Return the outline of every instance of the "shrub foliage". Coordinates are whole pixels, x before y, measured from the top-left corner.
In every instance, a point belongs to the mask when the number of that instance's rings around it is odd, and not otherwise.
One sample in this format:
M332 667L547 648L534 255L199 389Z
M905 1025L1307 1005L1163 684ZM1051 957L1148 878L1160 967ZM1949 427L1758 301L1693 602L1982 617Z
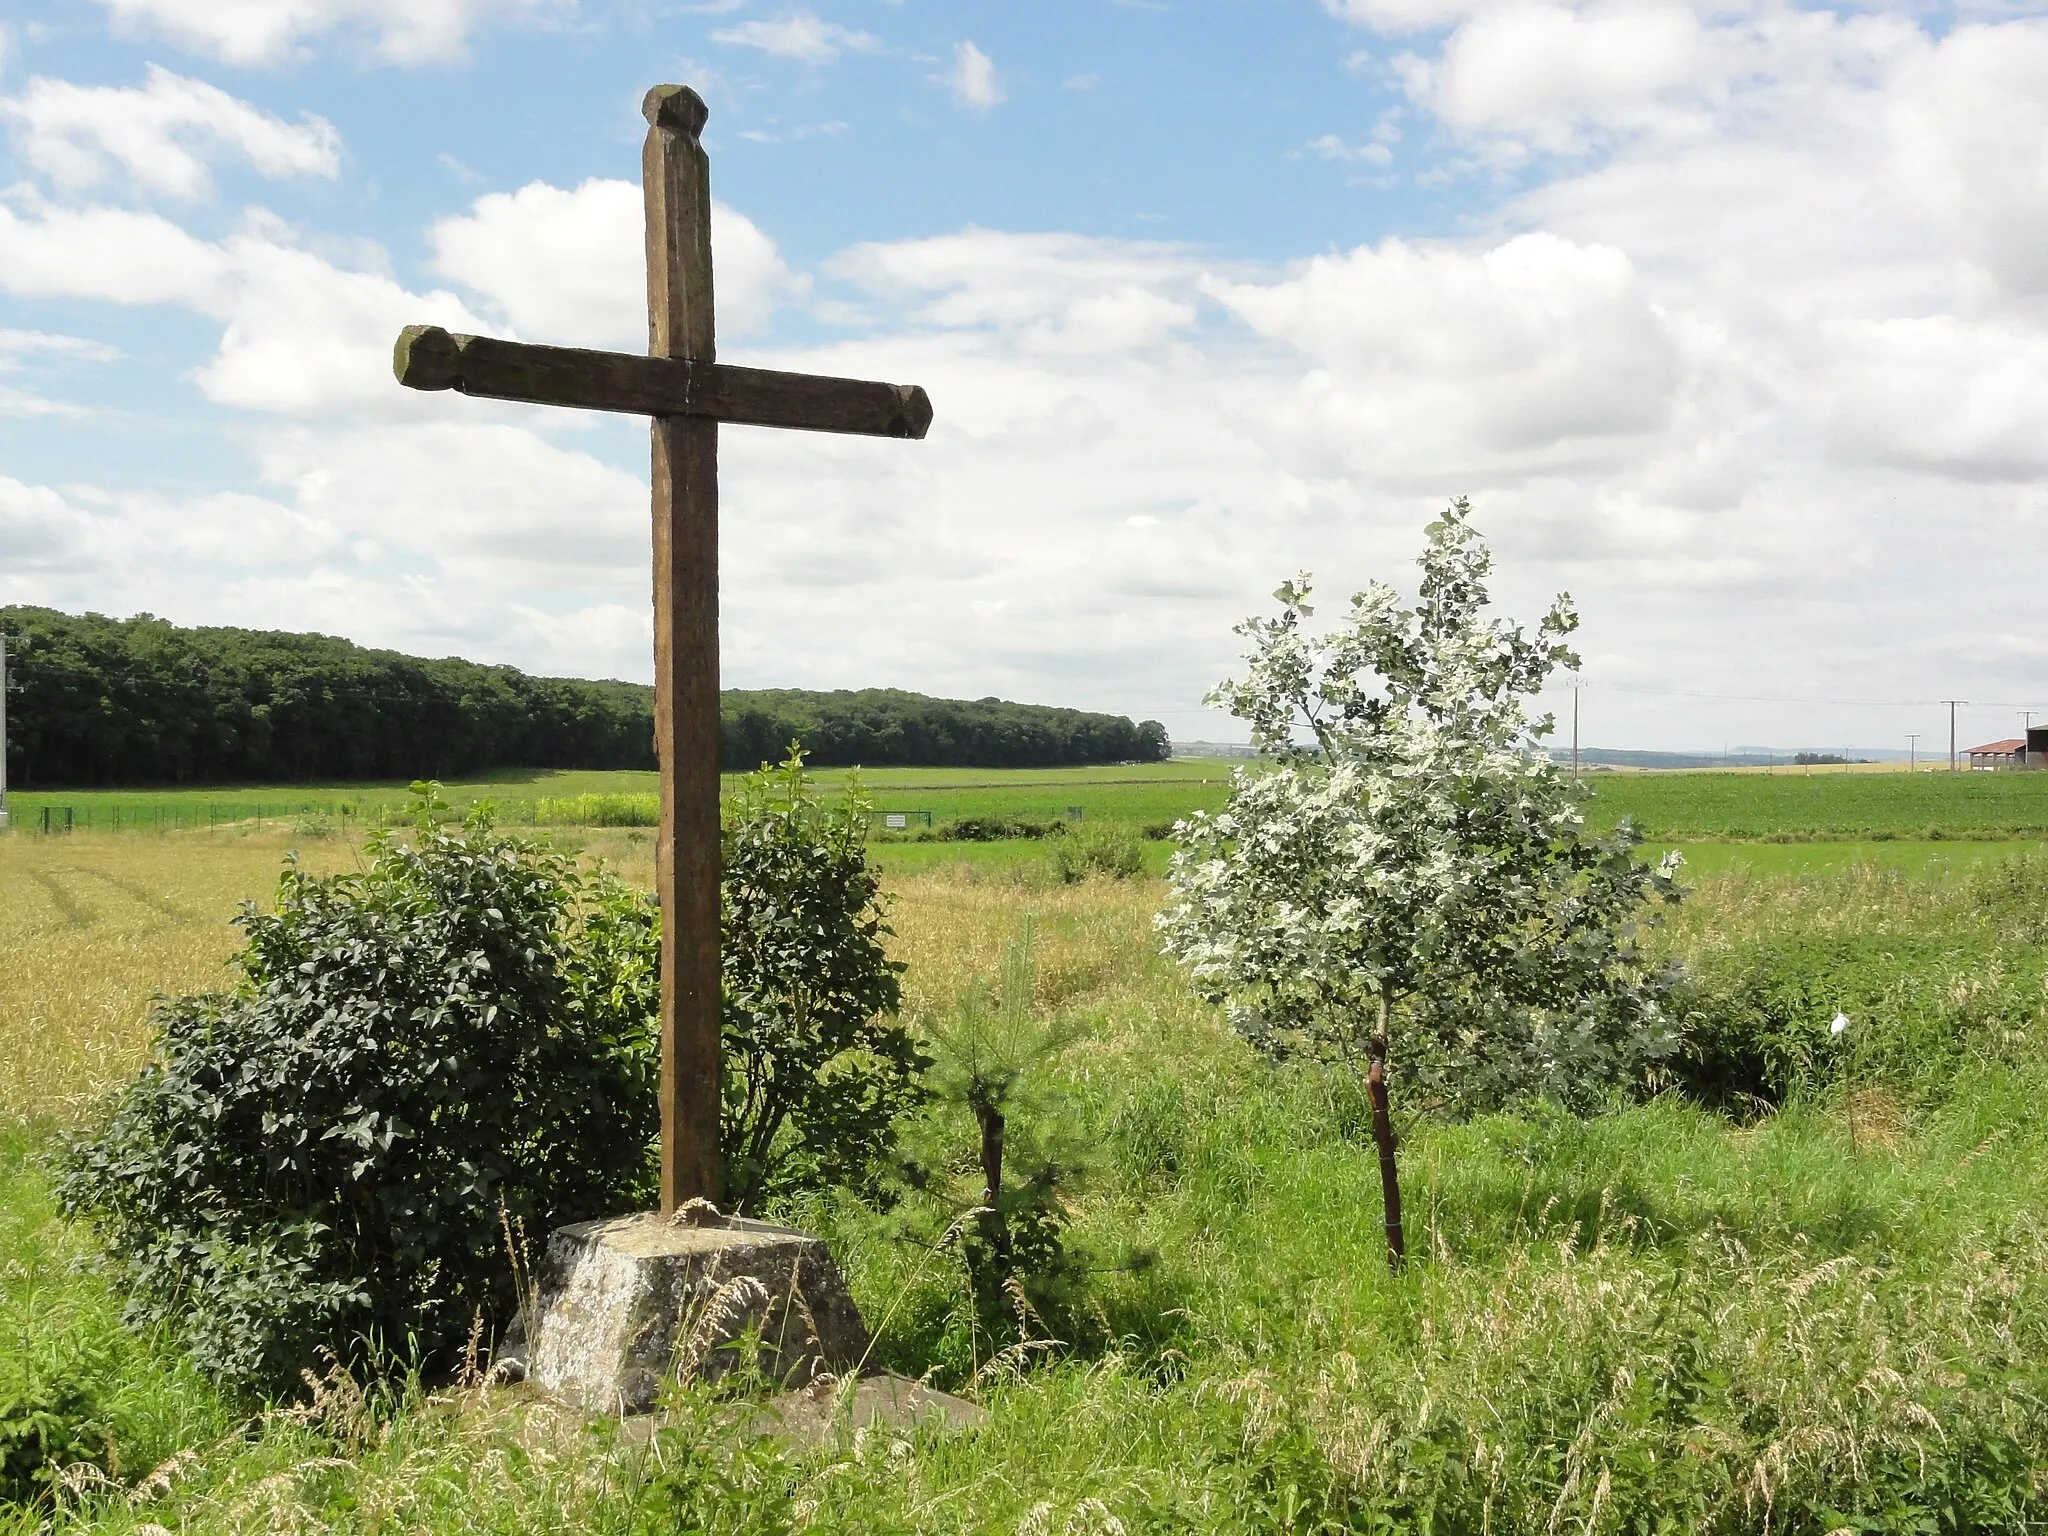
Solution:
M856 781L832 801L819 795L795 752L779 767L748 776L729 805L723 832L724 1144L729 1205L752 1212L777 1194L831 1184L870 1188L903 1113L922 1101L925 1059L914 1038L896 1019L902 966L886 957L878 874L864 847L869 806Z
M113 1353L97 1340L28 1338L24 1329L0 1348L0 1505L29 1502L46 1494L61 1468L83 1463L101 1468L113 1437L106 1382Z
M365 1339L432 1359L460 1343L478 1312L502 1322L513 1307L501 1212L562 1221L630 1208L644 1198L655 1119L651 913L644 899L607 873L582 873L570 858L497 833L481 815L453 827L425 817L414 840L375 839L364 870L320 879L288 866L271 915L245 908L237 987L160 1003L154 1059L116 1098L104 1127L71 1147L61 1195L70 1211L96 1221L124 1269L136 1313L175 1325L201 1364L224 1378L264 1388L289 1387L320 1346L357 1349Z
M494 1326L512 1315L507 1218L551 1225L649 1204L657 1110L660 931L653 901L608 873L494 829L484 814L450 827L426 801L416 837L373 839L364 871L319 879L288 866L273 915L245 909L239 986L159 1004L154 1060L115 1100L103 1127L72 1144L61 1195L70 1211L96 1221L126 1274L137 1316L171 1324L210 1372L267 1391L290 1387L322 1346L348 1357L373 1344L432 1363L462 1343L479 1312ZM796 758L744 782L724 825L724 1141L732 1207L750 1212L780 1194L829 1185L871 1187L903 1113L923 1100L926 1059L896 1017L901 966L887 959L877 879L862 842L868 807L856 784L834 802L820 798Z

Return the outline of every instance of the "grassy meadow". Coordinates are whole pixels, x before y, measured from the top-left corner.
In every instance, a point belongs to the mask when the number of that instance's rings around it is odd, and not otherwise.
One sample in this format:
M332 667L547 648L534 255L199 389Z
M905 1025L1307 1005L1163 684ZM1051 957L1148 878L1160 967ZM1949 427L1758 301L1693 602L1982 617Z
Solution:
M858 773L881 812L927 812L936 824L978 816L1049 822L1079 808L1085 818L1151 823L1222 805L1232 763L1182 759L1165 763L1026 770L881 768ZM46 806L60 819L66 807L79 830L181 830L280 823L287 829L306 824L340 828L403 818L410 786L395 784L15 792L9 797L18 829L39 831ZM573 823L576 803L635 801L652 817L657 776L649 771L508 771L444 785L444 797L457 808L488 800L507 824ZM830 768L816 775L825 784L837 784L846 775Z
M1906 842L2048 840L2048 773L1855 771L1791 768L1766 770L1588 773L1590 821L1604 828L1627 816L1651 842ZM1177 758L1166 763L1027 770L881 768L859 772L880 813L923 814L938 828L967 817L1052 822L1078 810L1084 820L1114 820L1150 827L1223 804L1231 774L1242 762ZM208 829L352 832L383 820L402 820L409 786L393 784L233 788L18 792L10 797L17 830L39 831L46 807L60 823L67 808L77 830L170 831ZM445 797L458 807L489 800L508 825L569 825L653 820L655 776L649 772L511 771L445 785ZM845 777L842 770L822 770L817 777L830 785Z
M989 1423L967 1436L871 1430L810 1451L747 1438L713 1399L685 1396L655 1434L628 1434L476 1386L326 1386L311 1405L225 1402L166 1346L119 1324L120 1298L79 1263L88 1246L53 1210L43 1159L56 1136L144 1058L149 997L219 983L239 900L266 898L288 847L324 870L360 856L333 827L0 839L0 1392L11 1352L101 1383L111 1478L77 1474L40 1508L0 1513L0 1533L853 1531L1072 1532L2028 1531L2048 1525L2048 1085L2037 1042L2048 1023L2048 862L2023 836L2048 810L2048 776L1726 775L1763 808L1696 775L1601 775L1602 807L1634 799L1655 838L1688 848L1691 893L1654 939L1694 974L1697 1029L1763 1043L1730 1053L1730 1091L1718 1108L1673 1092L1581 1122L1540 1110L1413 1126L1402 1150L1413 1262L1397 1277L1383 1265L1376 1164L1356 1098L1314 1074L1264 1066L1185 987L1152 940L1158 877L1059 884L1035 844L880 844L910 1019L941 1018L1031 915L1039 928L1037 1004L1086 1026L1060 1068L1059 1101L1089 1153L1071 1228L1087 1268L1040 1352L997 1359L961 1320L959 1267L849 1200L818 1199L788 1213L832 1241L888 1365L980 1400ZM1134 785L1065 780L982 788L961 773L876 785L908 806L1117 805L1199 804L1228 771L1174 764ZM652 878L649 835L627 828L559 833L643 883Z

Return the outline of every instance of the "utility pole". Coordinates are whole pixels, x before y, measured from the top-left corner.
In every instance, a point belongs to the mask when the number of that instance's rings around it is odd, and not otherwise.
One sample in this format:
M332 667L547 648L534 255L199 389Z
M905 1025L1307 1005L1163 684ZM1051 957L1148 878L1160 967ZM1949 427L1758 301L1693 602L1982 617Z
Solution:
M2021 749L2019 755L2020 767L2025 768L2029 766L2031 720L2033 710L2022 710L2023 724L2023 735L2021 739Z
M1958 770L1956 731L1956 708L1969 701L1951 700L1940 701L1947 705L1950 711L1949 732L1949 771L1953 773Z
M1580 682L1575 679L1573 683L1572 746L1572 776L1575 787L1580 782L1579 759L1579 722ZM4 740L4 735L0 735L0 740Z
M1918 733L1909 733L1909 773L1917 771L1917 747Z

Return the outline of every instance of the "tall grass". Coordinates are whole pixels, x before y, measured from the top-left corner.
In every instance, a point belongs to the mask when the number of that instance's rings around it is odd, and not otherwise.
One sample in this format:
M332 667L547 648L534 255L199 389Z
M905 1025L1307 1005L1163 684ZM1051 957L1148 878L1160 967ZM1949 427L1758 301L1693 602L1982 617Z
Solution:
M535 803L534 819L538 824L590 827L653 827L659 825L659 798L653 794L603 794L599 793L563 798L539 798Z
M1068 1231L1092 1272L1043 1322L1057 1342L1023 1369L974 1335L957 1255L917 1240L898 1216L824 1198L786 1212L830 1237L889 1364L965 1391L990 1407L988 1426L967 1437L871 1430L807 1452L749 1439L715 1398L685 1397L657 1435L597 1428L511 1395L397 1384L381 1401L330 1383L318 1412L272 1412L245 1421L145 1347L116 1373L167 1406L138 1431L115 1489L82 1478L57 1509L16 1516L14 1528L211 1531L1320 1531L2019 1531L2048 1520L2048 1075L1997 1031L2030 1028L2041 1001L2030 868L1933 883L1868 872L1811 880L1707 881L1659 939L1716 986L1785 973L1785 955L1845 956L1830 985L1867 987L1871 1027L1964 1039L1938 1083L1869 1059L1862 1079L1814 1074L1772 1112L1740 1122L1667 1098L1580 1121L1538 1111L1413 1128L1404 1156L1416 1256L1398 1278L1381 1263L1374 1161L1355 1098L1323 1077L1258 1064L1158 957L1149 922L1156 881L1036 882L958 862L893 880L892 922L913 1022L993 971L1023 909L1037 918L1037 1005L1081 1016L1088 1037L1063 1059L1059 1097L1096 1154ZM146 966L108 982L120 1007L46 1008L44 1104L65 1115L88 1083L137 1051ZM6 1253L68 1307L112 1308L68 1267L80 1239L47 1217L34 1172L17 1160L0 1171L8 1209L45 1212L0 1231ZM205 972L228 941L207 935L236 872L156 866L164 899L185 902L192 969ZM94 940L48 905L34 938L86 966ZM193 1454L159 1485L138 1492L135 1468L175 1443ZM625 831L592 836L644 878L648 844ZM1858 1083L1891 1099L1858 1130L1851 1112ZM112 1053L60 1048L66 1017ZM237 868L254 893L269 879L258 861Z

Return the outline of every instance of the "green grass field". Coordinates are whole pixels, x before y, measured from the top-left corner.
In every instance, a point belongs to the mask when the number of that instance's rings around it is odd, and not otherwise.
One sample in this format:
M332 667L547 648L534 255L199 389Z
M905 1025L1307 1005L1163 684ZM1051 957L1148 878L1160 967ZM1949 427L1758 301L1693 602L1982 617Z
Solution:
M1595 795L1589 815L1596 825L1611 825L1625 814L1652 840L1956 839L1983 840L2048 837L2048 773L1803 773L1786 770L1769 774L1754 772L1621 773L1589 776Z
M1856 856L1789 874L1694 865L1695 891L1655 942L1693 969L1713 1010L1773 1008L1821 1041L1837 1006L1855 1015L1853 1045L1775 1113L1735 1120L1671 1096L1579 1121L1539 1110L1415 1125L1402 1152L1414 1263L1397 1278L1382 1263L1374 1153L1350 1101L1317 1075L1256 1060L1158 954L1149 921L1164 892L1157 880L1046 885L1022 845L885 845L909 1019L940 1019L1029 912L1041 932L1037 1003L1083 1028L1054 1097L1090 1151L1071 1211L1088 1272L1031 1360L993 1363L960 1328L958 1267L851 1200L813 1200L785 1213L828 1236L894 1369L927 1372L988 1408L988 1426L966 1437L874 1431L808 1451L747 1439L715 1398L685 1395L653 1440L457 1383L404 1387L376 1400L330 1391L317 1411L278 1411L222 1397L166 1343L122 1327L119 1296L85 1266L90 1241L54 1213L40 1157L142 1058L150 993L219 984L236 900L266 895L291 836L20 838L0 845L0 1269L0 1388L35 1370L95 1392L109 1472L75 1477L38 1507L0 1512L5 1535L402 1531L552 1536L670 1532L1474 1532L2029 1531L2048 1517L2048 1079L2031 1042L2048 1023L2035 863L2012 845L1708 845L1720 854ZM646 881L651 838L623 829L588 833L586 849ZM305 846L315 868L346 868L358 851L339 836ZM1877 862L1924 848L1919 866Z
M1751 772L1617 773L1591 775L1589 817L1596 826L1611 826L1625 815L1655 844L1707 841L1776 842L1996 841L2048 839L2048 773L1803 773L1788 769L1774 774ZM975 816L1050 822L1079 808L1084 818L1152 825L1223 804L1234 762L1177 759L1165 764L1047 770L877 769L861 775L881 812L927 812L936 825ZM400 813L408 787L388 784L237 789L35 792L12 796L17 828L37 831L45 808L68 809L81 830L151 830L312 820L365 826ZM509 824L532 823L542 803L584 796L652 796L652 773L528 771L450 784L445 793L458 806L488 798ZM818 775L828 785L842 777L836 769Z
M1178 759L1164 764L1114 765L1079 769L1009 770L888 768L864 771L860 776L881 811L929 812L938 824L977 815L1049 822L1078 807L1086 818L1153 823L1222 804L1231 764ZM39 832L46 807L60 818L67 808L78 830L177 830L314 817L368 824L403 813L410 786L391 784L156 790L34 791L10 795L15 824L22 831ZM458 807L488 799L510 824L530 823L540 802L598 795L653 797L657 778L652 772L520 771L444 785L445 798ZM822 770L819 781L832 786L844 777L839 770Z
M1646 844L1645 855L1661 854L1667 848L1676 848L1687 861L1681 880L1690 886L1718 875L1741 874L1764 877L1804 875L1841 875L1858 868L1897 872L1906 876L1934 878L1964 874L2023 853L2042 851L2048 844L2025 840L1970 842L1954 840L1926 841L1860 841L1744 842L1695 840Z

